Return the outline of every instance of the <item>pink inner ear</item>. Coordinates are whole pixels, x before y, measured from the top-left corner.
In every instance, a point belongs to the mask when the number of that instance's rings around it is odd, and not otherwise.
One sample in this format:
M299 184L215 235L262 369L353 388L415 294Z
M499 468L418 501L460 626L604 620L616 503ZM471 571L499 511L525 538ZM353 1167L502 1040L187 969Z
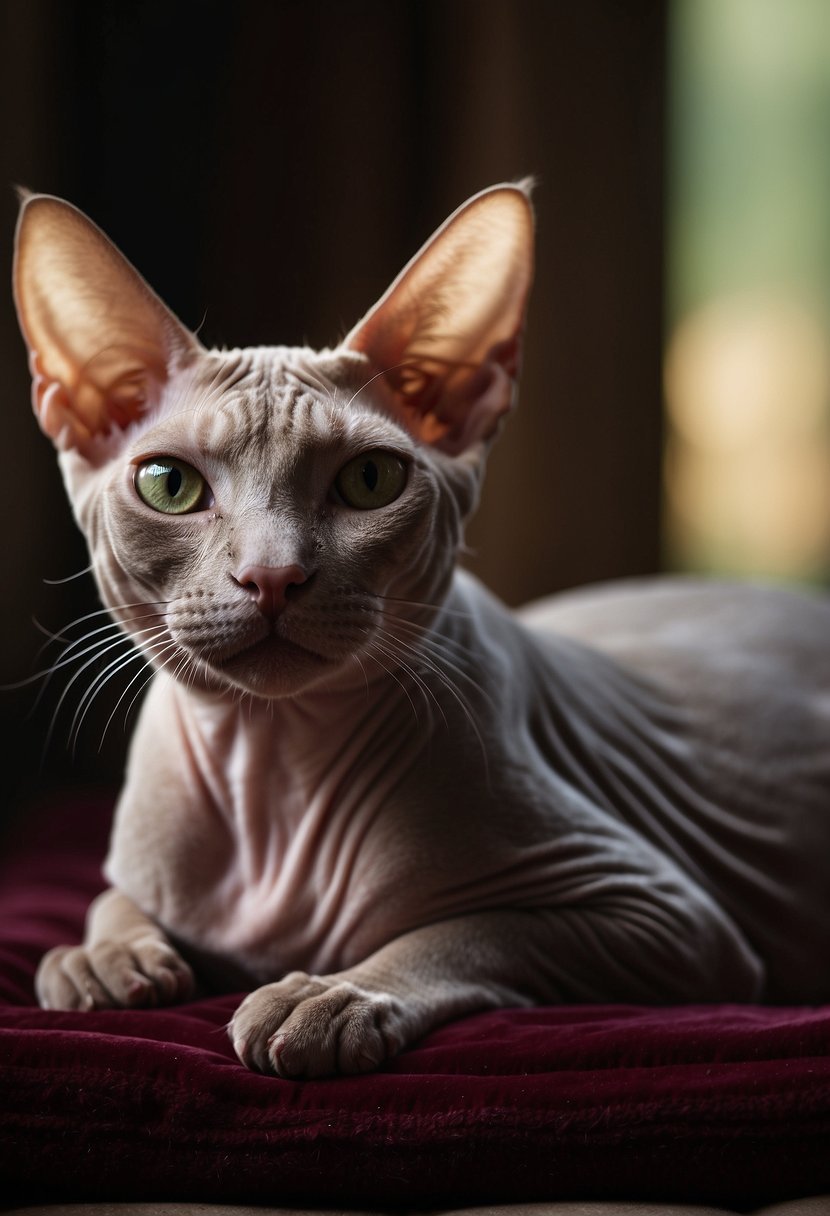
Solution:
M38 355L34 351L29 361L33 376L32 391L32 404L42 430L62 449L73 447L81 448L94 436L108 432L113 426L124 429L136 421L145 408L150 391L151 372L148 359L143 365L137 355L133 355L132 364L119 364L119 378L107 384L105 375L98 381L95 375L95 360L86 368L82 369L75 384L71 387L43 372ZM153 380L160 381L166 378L163 370L159 369Z
M394 393L395 403L408 430L420 441L439 448L451 454L458 454L476 441L491 439L495 434L500 420L513 407L520 362L521 340L517 338L497 343L486 354L480 363L448 365L427 359L392 369L383 377Z
M84 215L65 201L42 194L25 198L17 229L14 274L15 296L20 323L29 350L33 381L33 404L41 426L60 448L81 447L95 437L133 424L168 377L203 350L196 337L178 321L107 237Z
M47 381L42 377L35 377L32 386L32 404L41 429L53 442L59 450L65 450L71 447L81 447L91 437L91 432L86 428L73 411L65 389L58 381Z
M390 391L391 408L417 438L456 454L474 442L494 436L500 419L512 406L519 367L524 316L532 277L533 222L528 197L521 188L502 186L481 193L453 214L404 269L386 293L346 338L346 346L366 354Z

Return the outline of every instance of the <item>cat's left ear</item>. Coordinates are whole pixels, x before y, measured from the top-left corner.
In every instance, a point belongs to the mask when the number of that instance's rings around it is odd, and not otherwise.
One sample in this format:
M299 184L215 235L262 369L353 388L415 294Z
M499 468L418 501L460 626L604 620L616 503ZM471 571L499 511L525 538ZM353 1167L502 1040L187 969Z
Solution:
M534 221L529 195L530 182L495 186L478 194L453 213L403 270L384 295L345 339L345 347L366 354L391 396L391 407L412 434L453 455L495 434L500 419L513 403L520 365L522 336L533 271Z
M158 297L130 263L95 224L71 204L50 195L24 194L17 226L14 265L14 291L19 321L29 352L33 379L32 402L41 427L59 450L76 449L84 453L97 437L127 426L149 407L169 377L205 349Z

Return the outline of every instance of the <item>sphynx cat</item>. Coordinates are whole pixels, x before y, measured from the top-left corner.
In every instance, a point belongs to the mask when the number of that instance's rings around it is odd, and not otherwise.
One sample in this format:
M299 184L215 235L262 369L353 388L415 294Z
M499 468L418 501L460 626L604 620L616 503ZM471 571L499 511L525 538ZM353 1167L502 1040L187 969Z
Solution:
M44 194L23 197L15 251L14 292L32 369L34 414L54 446L112 626L99 643L132 646L155 670L134 734L104 872L111 887L90 906L84 943L51 949L37 973L37 997L49 1009L130 1007L186 1001L204 987L246 990L228 1030L242 1063L287 1078L372 1070L440 1023L486 1008L561 1002L820 1002L830 997L830 603L821 593L663 577L571 592L513 613L456 563L467 520L476 506L487 453L514 401L533 266L534 219L528 185L504 183L473 196L442 225L374 306L333 348L205 349L90 220L68 203Z

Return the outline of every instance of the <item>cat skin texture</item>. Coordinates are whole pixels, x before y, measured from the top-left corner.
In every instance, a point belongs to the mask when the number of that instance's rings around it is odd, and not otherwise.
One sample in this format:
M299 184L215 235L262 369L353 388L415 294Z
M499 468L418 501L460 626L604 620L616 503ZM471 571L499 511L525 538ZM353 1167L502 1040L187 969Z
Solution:
M248 990L228 1029L239 1059L251 1068L291 1078L372 1070L441 1022L486 1008L561 1002L830 1001L830 606L822 594L669 578L615 584L562 595L513 614L456 564L465 522L475 507L487 451L513 401L533 262L534 220L527 187L505 183L474 196L446 221L368 314L331 350L268 347L209 351L169 311L105 236L72 205L43 194L23 198L16 240L14 292L32 369L34 413L55 446L104 604L156 670L134 734L105 869L111 887L90 906L84 944L53 949L40 964L36 993L47 1009L81 1009L170 1004L219 987Z

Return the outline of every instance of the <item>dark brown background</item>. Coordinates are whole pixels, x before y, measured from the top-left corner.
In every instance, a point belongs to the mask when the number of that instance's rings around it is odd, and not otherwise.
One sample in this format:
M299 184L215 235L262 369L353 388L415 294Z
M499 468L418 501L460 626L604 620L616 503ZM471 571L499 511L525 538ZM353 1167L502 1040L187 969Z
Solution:
M660 566L660 503L665 6L660 0L278 0L232 4L79 0L5 0L0 9L0 202L2 274L8 284L16 207L13 184L68 197L104 228L172 307L209 344L332 343L362 314L431 231L470 194L495 182L534 174L537 179L538 262L520 404L492 458L484 501L469 535L472 568L510 604L582 582L655 571ZM31 417L25 356L6 289L0 296L0 350L3 378L0 682L20 679L37 669L35 653L43 641L31 617L53 630L98 605L88 579L48 586L87 564L49 447ZM38 709L27 719L37 689L0 693L0 736L8 745L3 797L10 803L51 781L114 780L120 770L126 738L121 714L98 752L101 729L119 694L105 691L81 735L74 761L65 742L82 683L71 690L44 758L43 741L57 697L69 678L58 673Z

